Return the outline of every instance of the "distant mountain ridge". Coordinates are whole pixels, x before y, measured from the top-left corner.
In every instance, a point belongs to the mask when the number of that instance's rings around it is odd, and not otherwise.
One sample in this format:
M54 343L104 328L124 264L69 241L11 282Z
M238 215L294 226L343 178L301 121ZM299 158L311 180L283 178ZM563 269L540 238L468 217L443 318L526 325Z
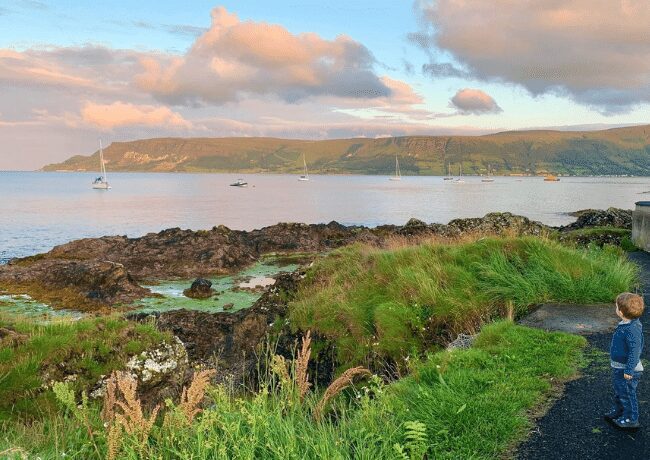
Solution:
M584 175L650 175L650 125L645 125L594 131L554 131L550 130L512 131L480 136L411 136L373 139L361 138L326 140L302 140L267 138L159 138L113 143L103 151L109 171L171 172L251 172L300 173L302 169L302 154L305 153L310 173L377 174L390 174L394 171L395 155L399 156L402 173L406 175L435 175L446 174L447 165L456 174L461 163L465 174L485 174L489 165L495 174L546 173ZM61 163L44 166L44 171L97 171L99 164L98 151L90 156L75 156Z

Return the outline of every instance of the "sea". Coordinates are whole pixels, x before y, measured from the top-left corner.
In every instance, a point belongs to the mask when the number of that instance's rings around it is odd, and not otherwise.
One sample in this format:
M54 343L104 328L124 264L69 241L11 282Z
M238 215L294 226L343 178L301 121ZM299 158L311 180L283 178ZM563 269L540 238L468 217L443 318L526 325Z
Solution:
M480 217L490 212L511 212L554 226L567 224L574 220L570 213L581 209L617 207L632 209L636 201L650 199L650 178L564 177L558 182L546 182L540 177L495 177L495 182L482 182L480 177L466 176L463 183L454 183L435 176L403 176L401 181L390 181L388 176L332 175L311 175L309 181L299 181L296 175L249 174L110 173L111 191L95 190L90 186L94 176L88 173L0 172L0 264L10 259L48 251L55 246L75 239L108 235L124 235L135 237L173 227L198 230L224 225L234 229L249 230L284 222L324 223L335 221L348 225L404 224L412 217L431 223L446 223L454 218ZM248 187L233 187L229 185L240 178L248 182Z

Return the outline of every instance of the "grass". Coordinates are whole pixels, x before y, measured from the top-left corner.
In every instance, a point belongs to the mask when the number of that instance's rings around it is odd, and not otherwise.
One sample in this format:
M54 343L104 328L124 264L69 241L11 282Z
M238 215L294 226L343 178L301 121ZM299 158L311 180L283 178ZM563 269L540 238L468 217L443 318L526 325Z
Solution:
M614 247L575 249L549 240L531 237L516 238L488 238L457 244L427 243L394 249L380 249L359 245L343 248L316 262L296 298L289 306L289 319L294 328L313 332L335 343L339 362L344 367L388 360L403 367L405 358L419 353L435 344L444 344L461 332L476 331L485 322L505 316L509 308L513 308L516 316L525 313L532 304L548 302L578 303L612 302L617 294L630 289L636 279L636 267L624 259L622 251Z
M1 323L22 336L22 340L12 346L0 346L0 421L15 418L33 419L50 416L57 410L53 393L49 388L51 381L60 381L71 375L75 375L74 387L78 389L91 387L104 375L110 374L111 370L123 368L128 356L136 354L164 341L168 336L157 331L154 326L147 324L138 324L114 317L107 317L42 325L0 318Z
M311 392L301 403L299 395L272 380L257 394L244 398L235 396L221 386L210 390L212 404L188 423L174 416L179 411L171 402L143 444L127 436L120 439L120 459L149 458L182 459L200 458L213 459L368 459L389 458L419 460L426 458L447 459L487 459L502 456L524 437L531 424L525 414L545 400L554 383L571 377L577 370L585 340L581 337L540 331L517 326L509 322L500 322L484 327L472 349L437 353L414 365L412 375L387 386L375 377L338 396L321 420L314 418L313 412L319 398L319 391ZM99 451L92 449L87 430L68 412L30 425L7 425L0 436L0 452L13 449L46 459L63 457L91 459L101 457L106 453L106 435L97 410L88 411Z

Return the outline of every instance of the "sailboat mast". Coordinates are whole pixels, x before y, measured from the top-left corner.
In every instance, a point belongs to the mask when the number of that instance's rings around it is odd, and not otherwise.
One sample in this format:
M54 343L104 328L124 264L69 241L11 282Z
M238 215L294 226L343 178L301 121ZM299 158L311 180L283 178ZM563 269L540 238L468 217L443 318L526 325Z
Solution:
M99 142L100 146L100 155L101 169L101 173L103 178L107 183L107 177L104 159L103 156L103 151L102 142L100 138Z
M401 177L401 172L399 166L398 158L396 154L396 177Z
M303 151L303 156L304 174L306 178L308 175L306 161L305 153Z

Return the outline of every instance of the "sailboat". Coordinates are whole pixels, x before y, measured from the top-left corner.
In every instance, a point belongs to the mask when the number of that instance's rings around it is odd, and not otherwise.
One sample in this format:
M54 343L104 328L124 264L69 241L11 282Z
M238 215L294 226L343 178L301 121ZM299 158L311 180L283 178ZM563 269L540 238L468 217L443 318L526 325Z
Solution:
M491 165L488 165L488 172L487 177L483 178L482 181L483 182L494 182L494 178L491 175Z
M457 183L463 183L465 182L462 175L462 162L459 166L459 176L453 183L459 184Z
M101 175L94 180L92 184L93 189L106 190L112 189L108 182L104 159L103 155L103 151L101 139L99 141L100 151Z
M298 180L303 181L309 181L309 179L306 162L305 154L303 151L303 161L304 171L303 175L300 176Z
M248 185L248 184L245 180L240 178L235 182L230 184L230 186L237 187L247 187Z
M401 181L401 173L399 165L399 163L397 155L396 156L395 176L391 177L390 178L391 181Z
M447 174L443 179L443 180L448 181L453 180L453 176L452 178L449 172L449 164L447 164Z

